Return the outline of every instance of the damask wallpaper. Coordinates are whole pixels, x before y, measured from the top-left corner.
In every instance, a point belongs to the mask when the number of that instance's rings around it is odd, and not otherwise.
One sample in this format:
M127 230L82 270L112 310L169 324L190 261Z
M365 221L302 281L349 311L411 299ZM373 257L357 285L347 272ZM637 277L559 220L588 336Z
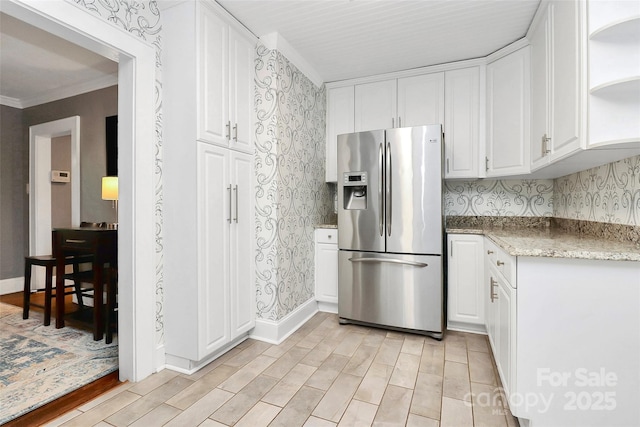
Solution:
M554 216L560 218L584 220L636 226L640 225L640 156L635 156L623 160L583 171L554 180Z
M326 96L324 87L318 88L277 50L270 50L259 43L255 65L255 102L257 121L255 137L256 157L256 234L257 242L256 265L257 318L273 320L281 319L314 295L314 258L313 231L316 224L329 221L333 211L331 193L324 181Z
M156 49L156 74L155 89L156 93L155 106L156 117L155 122L156 137L155 142L155 171L156 239L155 243L156 259L156 331L158 344L164 342L163 309L163 257L162 224L163 197L162 182L162 112L161 53L161 28L160 11L156 0L66 0L77 4L93 14L132 34L153 44Z
M553 180L488 180L484 179L475 181L445 181L444 208L446 216L551 216L553 212Z

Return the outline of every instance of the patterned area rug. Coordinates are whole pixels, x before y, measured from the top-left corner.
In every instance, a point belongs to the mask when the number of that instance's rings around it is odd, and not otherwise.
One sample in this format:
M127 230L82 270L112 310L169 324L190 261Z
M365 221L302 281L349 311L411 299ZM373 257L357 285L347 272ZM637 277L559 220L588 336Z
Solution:
M68 327L57 329L52 325L43 327L43 314L31 311L29 319L22 319L22 308L6 304L0 302L0 424L7 422L114 371L118 368L118 354L117 339L114 335L114 343L106 345L104 341L94 341L91 333Z

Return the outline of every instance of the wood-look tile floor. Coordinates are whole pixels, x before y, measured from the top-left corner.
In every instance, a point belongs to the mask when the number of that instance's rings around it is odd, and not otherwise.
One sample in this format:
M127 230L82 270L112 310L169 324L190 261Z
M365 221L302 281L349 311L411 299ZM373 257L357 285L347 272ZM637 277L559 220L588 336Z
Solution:
M281 344L276 346L253 340L246 341L191 376L165 369L138 383L127 383L51 422L48 426L207 426L369 426L469 426L516 427L517 421L503 404L498 377L486 336L448 331L442 342L417 335L353 325L339 325L335 314L318 313Z

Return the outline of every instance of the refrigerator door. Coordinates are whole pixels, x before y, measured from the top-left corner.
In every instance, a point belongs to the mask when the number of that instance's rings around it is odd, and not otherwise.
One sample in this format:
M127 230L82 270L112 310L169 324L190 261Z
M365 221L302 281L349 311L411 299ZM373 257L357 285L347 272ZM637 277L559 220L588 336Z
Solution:
M385 163L386 173L386 252L403 253L441 255L443 245L442 226L442 135L440 125L390 129L386 131Z
M341 251L339 253L339 283L338 314L342 319L438 333L443 332L443 309L441 256L431 256L403 255Z
M384 130L338 135L337 140L338 200L338 221L340 229L338 240L339 248L348 250L385 251L383 182ZM365 183L359 180L366 178Z

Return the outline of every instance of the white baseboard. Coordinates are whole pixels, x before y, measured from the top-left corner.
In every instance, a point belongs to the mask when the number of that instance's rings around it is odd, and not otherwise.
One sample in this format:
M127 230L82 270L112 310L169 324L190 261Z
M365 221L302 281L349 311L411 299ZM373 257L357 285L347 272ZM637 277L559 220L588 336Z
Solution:
M487 335L487 331L485 325L466 323L453 321L449 320L447 325L447 329L450 330L462 332L473 333Z
M331 313L336 314L338 313L338 305L339 304L330 302L318 301L318 311Z
M318 312L318 305L315 299L311 298L283 318L277 321L262 319L257 319L255 327L251 333L250 338L266 342L277 345L282 342L299 328L314 315Z
M167 369L189 375L193 374L239 344L250 337L246 334L238 337L213 353L198 361L194 361L178 356L165 353L165 365L157 370Z
M165 346L163 342L162 344L158 344L156 348L155 363L155 372L158 372L166 368L166 357Z
M24 287L24 277L16 277L12 278L0 280L0 295L10 294L11 293L22 292Z

